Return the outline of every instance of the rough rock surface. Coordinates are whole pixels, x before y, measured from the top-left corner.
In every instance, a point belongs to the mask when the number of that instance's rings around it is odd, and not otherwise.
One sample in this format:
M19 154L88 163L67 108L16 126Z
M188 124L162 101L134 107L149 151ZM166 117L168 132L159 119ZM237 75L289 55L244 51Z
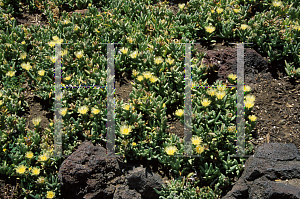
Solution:
M228 78L227 78L230 73L237 74L237 48L230 48L221 50L217 51L213 50L208 50L203 60L203 64L208 65L218 72L215 74L212 73L210 76L210 81L208 82L211 86L216 79L226 82ZM244 48L244 60L245 82L247 83L255 81L253 74L256 74L262 71L267 71L268 67L268 61L264 59L261 55L254 50L249 48Z
M122 158L116 157L106 157L106 149L98 145L94 146L90 141L86 141L81 144L77 150L64 160L59 170L58 175L59 181L62 186L61 188L64 199L100 199L158 199L159 195L153 189L161 190L163 184L166 185L160 175L152 172L150 168L143 168L143 166L125 164L122 160Z
M281 198L288 199L296 199L300 198L300 157L299 152L295 145L290 143L289 144L277 143L265 143L257 149L253 156L249 157L245 164L245 169L241 177L235 184L232 189L223 199L245 199L249 198L254 199L277 199Z

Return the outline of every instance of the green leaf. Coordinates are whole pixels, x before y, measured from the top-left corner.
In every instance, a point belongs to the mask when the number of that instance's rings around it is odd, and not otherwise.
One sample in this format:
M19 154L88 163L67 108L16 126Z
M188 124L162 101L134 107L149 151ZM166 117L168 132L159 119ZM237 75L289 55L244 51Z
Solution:
M212 124L215 120L216 119L212 119L208 121L208 124Z

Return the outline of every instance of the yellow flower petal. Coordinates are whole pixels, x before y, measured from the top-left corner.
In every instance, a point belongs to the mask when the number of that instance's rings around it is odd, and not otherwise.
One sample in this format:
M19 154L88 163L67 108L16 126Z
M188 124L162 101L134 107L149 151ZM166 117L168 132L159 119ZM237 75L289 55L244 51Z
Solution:
M122 127L121 125L120 132L121 134L125 135L129 135L132 130L132 128L131 127L127 125L123 125Z
M176 114L179 118L180 117L184 115L184 110L183 109L179 109L175 111L175 116Z
M192 144L197 145L198 145L202 143L202 139L200 137L196 136L191 138Z
M169 155L175 155L173 154L177 151L177 147L175 146L169 146L165 148L165 152Z
M199 154L203 153L205 149L202 145L197 145L196 148L196 152Z
M204 98L201 102L202 106L206 107L210 105L211 101L205 98L205 100Z
M206 32L211 33L215 31L215 27L211 26L206 26L205 28Z

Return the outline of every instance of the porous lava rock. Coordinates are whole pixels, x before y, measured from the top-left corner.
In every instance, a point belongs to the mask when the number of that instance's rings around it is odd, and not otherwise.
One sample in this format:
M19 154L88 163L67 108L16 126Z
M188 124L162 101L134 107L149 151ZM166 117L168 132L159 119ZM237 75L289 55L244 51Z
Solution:
M241 177L234 185L231 191L229 191L222 199L245 199L249 198L254 199L277 199L281 198L288 199L296 199L300 198L300 157L299 152L295 145L291 143L287 144L281 143L266 143L256 149L254 155L249 157L245 164L245 168Z
M229 74L234 73L232 74L237 74L237 48L227 48L218 51L212 50L208 50L205 55L203 60L203 64L213 68L213 71L217 71L217 73L212 73L208 75L209 83L210 85L217 80L221 80L226 83ZM250 83L248 82L255 83L253 74L257 74L260 72L266 72L268 69L268 61L253 49L248 48L244 48L244 65L245 83Z
M153 173L149 167L144 168L143 165L124 163L122 158L118 157L107 157L106 153L106 149L99 145L94 146L92 142L88 141L84 141L75 152L74 152L66 159L63 162L59 169L58 177L61 187L62 195L64 199L100 199L158 199L159 196L153 188L160 190L164 187L161 185L167 186L160 175Z

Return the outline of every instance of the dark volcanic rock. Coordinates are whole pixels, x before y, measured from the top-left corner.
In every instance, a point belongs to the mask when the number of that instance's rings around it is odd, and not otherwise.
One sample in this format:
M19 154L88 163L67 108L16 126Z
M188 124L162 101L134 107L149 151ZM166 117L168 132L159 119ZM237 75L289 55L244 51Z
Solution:
M58 173L58 177L61 185L62 194L64 199L100 199L143 199L158 199L159 195L153 189L161 190L163 184L166 185L158 174L152 173L151 168L144 168L139 165L135 165L125 164L122 160L122 158L116 157L106 157L106 149L99 145L95 146L90 141L84 141L81 146L62 163Z
M204 57L203 64L208 65L212 65L209 67L213 67L218 72L215 77L213 75L209 75L210 85L217 80L221 80L226 83L227 78L230 73L237 74L237 48L229 48L221 50L217 51L213 50L208 50L206 56ZM247 83L252 82L250 83L255 83L254 77L253 75L258 73L262 71L267 71L268 67L268 61L264 59L261 55L254 50L249 48L244 48L244 66L245 82Z
M241 177L235 184L232 189L223 199L244 199L248 198L255 199L275 199L279 198L290 199L296 199L300 198L300 157L299 152L294 144L273 143L269 143L261 146L256 150L255 154L246 161L245 165L245 169Z

